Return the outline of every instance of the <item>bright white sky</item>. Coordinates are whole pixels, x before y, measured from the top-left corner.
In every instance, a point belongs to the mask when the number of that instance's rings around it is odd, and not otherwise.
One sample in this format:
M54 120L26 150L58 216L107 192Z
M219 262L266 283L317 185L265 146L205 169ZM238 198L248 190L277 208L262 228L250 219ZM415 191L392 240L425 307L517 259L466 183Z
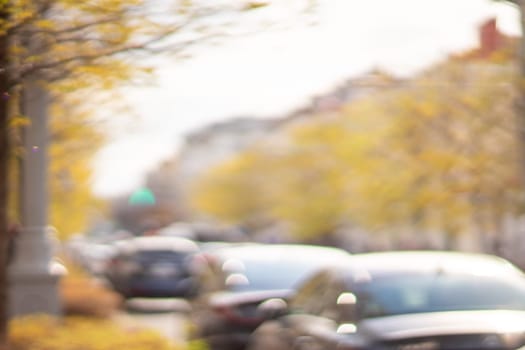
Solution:
M306 102L309 97L328 90L340 81L364 72L374 67L381 67L397 75L410 75L444 58L449 54L477 46L477 26L492 16L497 18L499 27L505 34L520 34L518 12L513 6L488 0L320 0L316 26L298 25L282 31L273 31L229 41L218 47L202 50L190 60L159 64L156 85L131 89L125 93L137 115L135 118L117 118L126 121L113 136L112 141L98 155L95 162L94 192L102 196L112 196L132 191L141 185L144 175L160 161L174 155L185 133L213 122L239 116L272 117L286 112Z

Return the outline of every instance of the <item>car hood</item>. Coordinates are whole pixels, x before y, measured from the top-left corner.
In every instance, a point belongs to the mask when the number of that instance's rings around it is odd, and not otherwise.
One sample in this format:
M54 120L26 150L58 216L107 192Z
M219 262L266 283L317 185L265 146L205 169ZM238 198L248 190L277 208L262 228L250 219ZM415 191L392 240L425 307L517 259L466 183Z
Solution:
M209 297L209 304L215 307L221 307L249 303L255 303L264 301L268 299L275 298L286 298L292 294L292 290L284 289L278 289L274 290L251 291L233 292L225 292L215 293Z
M384 340L396 340L421 337L446 335L467 334L512 333L525 332L525 311L489 310L491 311L457 311L424 313L382 317L364 320L358 325L359 333L369 338Z

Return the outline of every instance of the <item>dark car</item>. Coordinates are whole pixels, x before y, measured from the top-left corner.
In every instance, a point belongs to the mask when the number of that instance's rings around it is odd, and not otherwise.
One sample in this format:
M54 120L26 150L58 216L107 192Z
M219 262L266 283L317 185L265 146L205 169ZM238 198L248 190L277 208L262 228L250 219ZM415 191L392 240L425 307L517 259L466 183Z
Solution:
M386 252L353 255L351 264L345 268L327 269L317 274L303 284L289 301L286 309L281 309L281 316L263 323L253 334L248 349L253 350L316 349L337 350L363 349L398 350L518 349L525 345L525 278L522 272L505 260L493 256L447 252Z
M138 237L119 242L115 246L116 253L110 261L106 269L106 277L116 291L126 298L137 297L186 297L196 293L196 282L191 272L190 265L191 259L199 250L196 243L188 239L175 237L147 236L149 237Z
M340 263L346 260L350 255L344 251L336 248L301 245L234 244L209 250L197 259L202 283L200 296L193 301L193 310L191 317L193 328L191 337L205 340L211 349L223 349L232 350L244 348L251 332L264 321L265 312L260 311L274 306L264 302L278 298L286 298L300 282L322 267Z

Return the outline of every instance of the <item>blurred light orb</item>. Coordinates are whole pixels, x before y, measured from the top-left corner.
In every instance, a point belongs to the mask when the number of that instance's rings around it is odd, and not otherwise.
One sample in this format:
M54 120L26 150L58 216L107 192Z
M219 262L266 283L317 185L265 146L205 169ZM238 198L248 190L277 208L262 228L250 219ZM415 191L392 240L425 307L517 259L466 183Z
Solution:
M343 323L345 324L341 324L337 329L337 334L351 334L356 332L357 330L357 329L356 325L349 323Z
M130 196L128 200L128 204L132 205L141 206L149 206L154 205L156 204L156 200L155 196L152 191L147 188L142 188L133 192Z
M238 273L233 273L228 276L225 281L226 286L231 287L236 287L249 285L250 283L248 279L244 274Z
M245 266L243 262L237 259L228 259L228 260L224 262L222 266L222 270L228 272L241 272L246 270Z
M351 305L356 304L357 300L356 296L352 293L346 292L340 294L337 299L337 304L340 305Z

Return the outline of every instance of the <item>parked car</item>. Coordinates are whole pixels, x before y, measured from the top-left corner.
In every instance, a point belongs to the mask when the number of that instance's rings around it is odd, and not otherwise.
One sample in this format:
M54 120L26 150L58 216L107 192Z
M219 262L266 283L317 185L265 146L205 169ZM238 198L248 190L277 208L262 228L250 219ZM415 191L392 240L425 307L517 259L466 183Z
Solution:
M353 255L349 266L323 270L303 284L280 312L281 316L263 323L253 334L249 346L249 350L320 349L333 350L368 349L423 350L472 349L517 349L525 345L525 278L522 272L507 261L493 256L448 252L384 252Z
M184 297L192 295L196 292L196 282L190 270L190 262L193 255L199 251L197 243L184 238L172 237L148 236L146 237L138 237L118 242L115 247L117 251L106 268L106 277L116 291L126 298L137 297Z
M65 252L69 259L90 274L97 277L104 276L108 264L110 260L116 252L114 243L120 240L128 239L133 236L126 231L118 230L109 233L96 235L92 234L75 234L64 244Z
M271 245L246 243L248 244L232 244L209 249L196 259L201 283L201 295L193 301L193 310L190 317L193 325L191 337L205 340L211 349L223 349L232 350L244 348L251 332L264 320L264 314L259 311L260 305L271 298L286 298L301 281L322 267L343 262L349 257L349 253L336 248L302 245Z

